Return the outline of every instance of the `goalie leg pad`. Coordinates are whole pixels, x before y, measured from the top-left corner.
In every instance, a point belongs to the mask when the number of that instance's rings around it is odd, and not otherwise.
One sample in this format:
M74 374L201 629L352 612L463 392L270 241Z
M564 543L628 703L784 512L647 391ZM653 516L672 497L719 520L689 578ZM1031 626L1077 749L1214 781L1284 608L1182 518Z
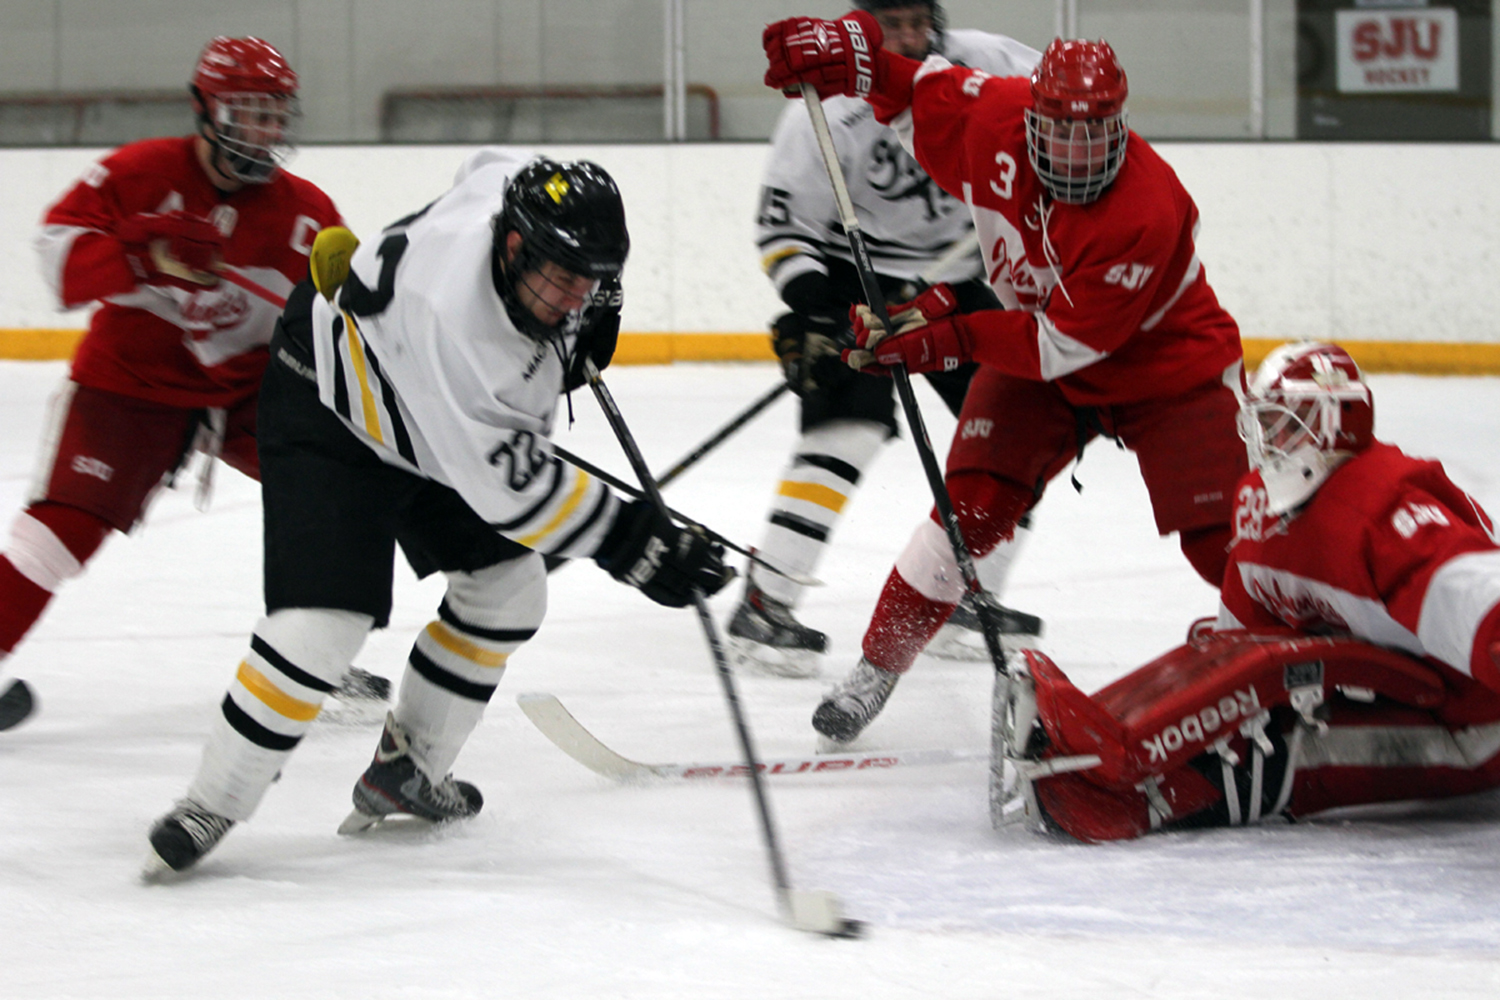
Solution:
M1432 669L1406 655L1351 639L1224 632L1207 636L1173 650L1090 697L1080 692L1044 654L1026 653L1042 740L1033 742L1034 798L1042 815L1067 832L1085 841L1129 838L1155 829L1251 823L1280 812L1291 814L1370 798L1374 785L1346 777L1334 802L1327 793L1328 779L1313 782L1297 773L1298 762L1327 742L1332 707L1352 704L1348 692L1409 707L1428 719L1446 695L1442 681ZM1095 766L1065 774L1046 773L1051 758L1078 760L1091 755L1099 760Z

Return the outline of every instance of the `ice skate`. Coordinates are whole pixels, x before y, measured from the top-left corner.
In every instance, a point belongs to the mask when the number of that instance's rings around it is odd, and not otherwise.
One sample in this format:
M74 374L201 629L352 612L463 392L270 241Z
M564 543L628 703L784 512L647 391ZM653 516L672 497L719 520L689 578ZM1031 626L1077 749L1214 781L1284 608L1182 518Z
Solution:
M154 824L148 838L152 849L142 873L144 878L151 879L173 872L181 872L191 867L216 846L233 825L235 821L211 812L189 799L178 801L173 809Z
M732 664L738 668L781 677L803 678L818 676L820 659L827 649L827 634L802 624L794 616L788 605L767 595L748 580L746 592L728 627L728 643Z
M30 687L23 680L13 679L0 695L0 732L13 728L31 716L35 712L36 702Z
M924 649L925 654L941 659L963 661L988 661L990 657L973 597L966 594L949 619ZM1003 606L991 596L990 599L999 615L1002 646L1009 650L1019 646L1030 645L1041 636L1043 625L1040 617Z
M880 712L900 678L901 674L877 668L862 657L850 675L829 693L815 711L812 722L815 729L835 745L847 744L856 738Z
M352 795L355 808L337 830L341 835L362 832L394 815L406 814L434 823L470 818L480 812L483 802L482 795L473 784L454 780L450 774L435 784L419 769L410 754L409 739L389 712L382 735L372 762L355 786Z

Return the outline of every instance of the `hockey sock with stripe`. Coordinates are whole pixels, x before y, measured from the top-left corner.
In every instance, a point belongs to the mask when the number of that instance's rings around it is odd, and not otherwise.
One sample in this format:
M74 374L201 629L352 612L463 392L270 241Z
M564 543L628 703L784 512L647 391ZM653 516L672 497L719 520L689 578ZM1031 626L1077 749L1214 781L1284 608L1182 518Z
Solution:
M249 652L239 665L218 712L197 773L189 789L188 798L220 816L236 820L247 820L315 719L327 694L332 691L361 647L373 621L368 615L328 609L283 609L261 620L252 636Z
M863 473L890 435L885 426L872 421L838 420L821 425L803 434L779 483L758 554L770 564L807 576L812 576L846 504ZM754 585L778 601L795 607L802 586L776 574L756 570L752 575Z

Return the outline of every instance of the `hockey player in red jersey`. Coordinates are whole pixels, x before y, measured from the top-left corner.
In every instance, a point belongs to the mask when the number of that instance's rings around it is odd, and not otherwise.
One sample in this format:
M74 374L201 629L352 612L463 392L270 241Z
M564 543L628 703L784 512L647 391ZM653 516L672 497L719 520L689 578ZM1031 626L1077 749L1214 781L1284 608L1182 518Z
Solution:
M287 129L295 112L297 76L275 48L261 39L217 37L198 58L190 88L199 125L196 135L140 141L119 148L95 165L46 214L37 240L44 276L64 310L98 303L63 387L54 398L39 477L0 557L0 662L13 652L62 583L79 574L113 529L127 533L141 517L155 492L198 449L256 477L255 400L279 307L220 278L217 267L228 266L282 297L307 274L310 248L316 232L341 220L327 194L278 166L291 145ZM0 690L0 729L10 728L31 714L35 703L28 685L14 678Z
M1205 633L1090 697L1080 693L1047 658L1031 652L1019 667L1004 728L1010 735L1010 787L999 794L997 819L1032 812L1084 840L1133 837L1158 827L1236 825L1274 815L1301 816L1333 807L1392 800L1449 797L1500 785L1500 555L1489 517L1432 461L1415 459L1373 437L1373 398L1354 360L1335 344L1287 344L1268 355L1251 382L1239 423L1253 469L1236 490L1233 538L1215 631ZM1047 769L1074 767L1076 772L1049 776Z
M970 549L980 557L1009 536L1046 487L1098 435L1112 438L1136 453L1162 535L1176 532L1187 559L1215 587L1223 577L1233 487L1246 465L1234 428L1243 365L1237 325L1215 298L1195 250L1198 210L1170 167L1126 125L1127 78L1107 42L1054 41L1030 78L997 78L932 57L920 63L881 49L880 27L868 14L853 12L833 22L799 17L768 26L763 40L770 64L766 84L786 91L808 82L822 94L860 94L889 123L935 182L970 204L990 285L1007 309L960 314L951 290L940 284L895 313L893 335L862 311L854 327L860 347L845 359L863 370L943 371L978 360L948 456L946 482ZM879 712L902 674L952 611L966 589L945 534L934 518L921 525L888 578L853 672L817 707L813 726L835 743L853 740Z

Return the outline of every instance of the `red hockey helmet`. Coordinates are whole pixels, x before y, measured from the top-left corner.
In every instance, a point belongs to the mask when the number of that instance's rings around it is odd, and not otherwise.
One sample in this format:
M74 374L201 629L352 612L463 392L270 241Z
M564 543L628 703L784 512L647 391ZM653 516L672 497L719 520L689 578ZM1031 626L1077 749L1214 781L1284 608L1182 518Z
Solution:
M1250 465L1259 470L1267 489L1268 505L1272 513L1281 514L1305 502L1343 461L1373 442L1373 399L1357 363L1343 348L1327 342L1297 342L1279 346L1268 355L1253 375L1239 418L1239 431L1246 444Z
M1109 43L1056 39L1047 47L1031 78L1032 108L1026 112L1028 156L1039 178L1054 198L1064 203L1079 204L1095 201L1115 179L1124 163L1128 132L1125 104L1129 83Z
M297 114L298 77L275 47L262 39L218 37L211 40L198 58L190 86L198 119L217 152L215 166L227 175L247 184L269 182L275 171L291 152L290 122Z

